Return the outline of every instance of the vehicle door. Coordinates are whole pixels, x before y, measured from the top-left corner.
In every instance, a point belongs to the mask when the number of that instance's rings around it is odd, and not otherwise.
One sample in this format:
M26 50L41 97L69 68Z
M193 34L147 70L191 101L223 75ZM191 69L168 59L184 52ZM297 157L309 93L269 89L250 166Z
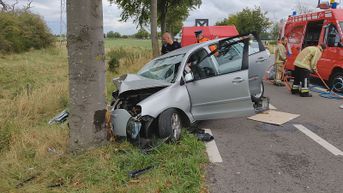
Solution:
M249 85L251 94L255 95L261 92L261 84L265 71L268 67L268 66L273 64L273 60L272 62L270 56L267 52L266 49L263 44L259 38L250 41L249 52L249 71L248 69L249 75Z
M214 54L220 62L218 67L213 60L209 50L202 48L192 53L187 62L185 70L186 76L185 74L186 85L191 101L191 112L196 120L201 120L225 118L243 116L249 115L254 113L253 103L250 96L248 70L249 66L248 55L249 47L247 38L243 39L240 38L233 40L229 38L223 40L218 43L218 53ZM238 49L244 54L240 55L234 49ZM192 74L192 78L187 78L189 74Z
M286 65L286 69L293 70L294 70L294 62L297 56L300 52L303 44L305 31L306 31L306 22L302 22L301 24L288 24L286 27L287 31L285 35L285 37L287 37L288 38L287 49L290 55L287 58Z
M318 70L318 72L323 78L328 80L330 76L332 70L334 66L340 63L343 63L343 50L342 45L341 38L340 34L336 25L332 23L330 23L324 27L324 42L327 46L327 47L324 51L321 58L318 62L317 66Z

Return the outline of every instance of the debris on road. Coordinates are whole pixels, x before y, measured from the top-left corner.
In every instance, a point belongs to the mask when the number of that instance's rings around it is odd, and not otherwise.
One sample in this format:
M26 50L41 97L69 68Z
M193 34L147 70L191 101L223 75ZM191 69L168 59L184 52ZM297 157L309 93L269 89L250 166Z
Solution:
M47 123L50 125L56 124L58 123L62 123L66 121L69 115L69 111L68 113L67 109L66 109L60 113L53 118Z
M339 107L342 109L343 109L343 104Z
M271 111L267 111L264 113L259 114L249 117L248 118L248 119L260 122L267 123L280 126L287 122L288 122L300 116L301 115L276 111L274 110L269 110Z

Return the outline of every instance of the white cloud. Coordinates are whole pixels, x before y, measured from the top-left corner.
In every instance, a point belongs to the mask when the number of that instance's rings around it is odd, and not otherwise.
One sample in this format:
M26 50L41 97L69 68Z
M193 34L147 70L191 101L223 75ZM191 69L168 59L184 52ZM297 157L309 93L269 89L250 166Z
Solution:
M210 21L210 25L214 25L218 21L228 17L229 15L239 11L246 7L260 6L263 10L268 12L268 17L273 20L279 20L288 16L296 7L297 2L301 1L304 5L315 8L317 1L315 0L310 1L304 0L233 0L202 0L202 4L200 8L190 12L190 15L184 23L187 26L193 26L196 18L208 18ZM136 26L132 20L125 22L119 22L121 11L116 5L111 5L107 0L103 0L104 22L104 28L105 32L110 31L110 30L119 32L122 34L132 34L137 31ZM60 29L60 0L33 0L32 7L32 11L41 15L42 15L54 33L59 33ZM20 4L17 6L21 6L28 2L28 0L19 0ZM10 2L14 2L14 0L7 0Z

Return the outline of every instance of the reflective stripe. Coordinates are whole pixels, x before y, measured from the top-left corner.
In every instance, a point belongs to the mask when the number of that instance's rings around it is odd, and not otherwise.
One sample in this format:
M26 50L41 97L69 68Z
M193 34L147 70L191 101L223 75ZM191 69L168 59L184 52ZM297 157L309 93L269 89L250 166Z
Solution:
M299 85L294 85L293 84L292 89L299 89L300 88Z
M309 89L300 89L300 92L303 93L308 93L309 91Z

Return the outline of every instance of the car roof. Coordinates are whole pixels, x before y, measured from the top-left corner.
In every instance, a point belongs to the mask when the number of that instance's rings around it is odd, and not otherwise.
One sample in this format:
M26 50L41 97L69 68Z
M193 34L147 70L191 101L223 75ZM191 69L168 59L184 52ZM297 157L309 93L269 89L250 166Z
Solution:
M204 47L208 45L210 45L219 41L220 40L224 39L226 38L222 38L220 39L216 39L201 43L198 43L194 44L184 47L181 48L168 53L160 56L157 58L155 59L160 59L177 55L184 54L185 54L190 51L195 49Z

